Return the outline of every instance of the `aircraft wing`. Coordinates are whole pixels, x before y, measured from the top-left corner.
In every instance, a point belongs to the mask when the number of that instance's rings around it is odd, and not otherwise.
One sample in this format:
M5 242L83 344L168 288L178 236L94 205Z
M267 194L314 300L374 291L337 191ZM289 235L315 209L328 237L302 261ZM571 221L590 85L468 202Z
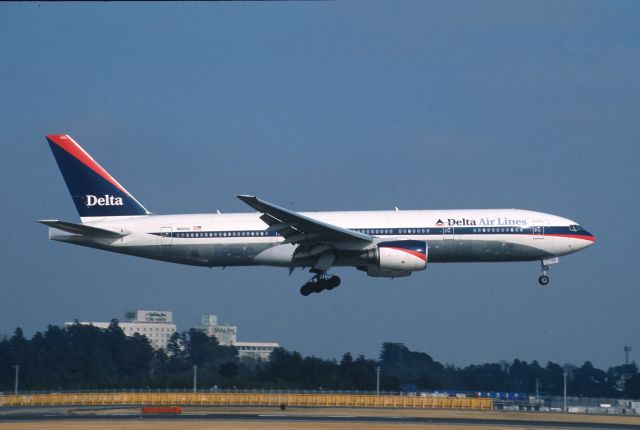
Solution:
M269 226L268 230L272 231L276 231L286 239L283 243L314 243L335 244L341 242L358 242L369 243L373 241L373 237L366 234L329 224L277 206L259 199L257 197L249 195L239 195L238 198L250 206L263 214L260 218Z
M69 233L86 236L109 238L120 238L129 234L129 232L118 232L100 228L88 226L83 224L78 224L56 220L38 220L38 222L46 225Z

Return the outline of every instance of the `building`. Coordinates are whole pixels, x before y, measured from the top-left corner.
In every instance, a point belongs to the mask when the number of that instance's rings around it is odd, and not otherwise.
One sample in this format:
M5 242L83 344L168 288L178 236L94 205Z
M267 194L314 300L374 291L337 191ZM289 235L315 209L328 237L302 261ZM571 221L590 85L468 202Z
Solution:
M201 319L201 324L198 328L208 335L216 337L220 345L237 347L239 358L252 358L268 360L271 353L274 349L279 347L279 344L275 342L242 342L237 340L237 326L225 324L219 324L217 315L204 315Z
M124 315L127 321L123 322L119 322L119 326L127 336L132 336L137 333L146 336L153 348L157 349L161 348L166 349L169 341L173 333L177 331L176 326L173 322L172 311L160 311L138 310L134 312L128 312ZM110 322L79 322L79 324L87 325L91 325L98 328L108 328ZM67 322L65 326L72 325L76 323Z
M209 336L215 336L217 339L219 344L226 346L234 345L237 341L237 326L234 326L226 324L218 324L218 319L216 315L204 315L201 319L201 324L199 328Z
M260 359L266 361L268 360L271 353L274 349L279 348L280 344L273 342L236 342L233 346L237 347L239 358L253 358Z
M138 310L125 313L125 321L119 322L119 326L127 336L132 336L137 333L146 336L153 348L166 350L171 336L178 330L173 321L173 313L169 311ZM233 325L219 324L217 315L204 315L201 319L201 324L198 328L210 336L215 336L220 345L237 347L239 358L252 358L268 360L271 352L280 345L275 342L246 342L237 340L238 327ZM111 322L79 322L79 324L88 325L104 329L108 328ZM66 322L65 327L76 323Z

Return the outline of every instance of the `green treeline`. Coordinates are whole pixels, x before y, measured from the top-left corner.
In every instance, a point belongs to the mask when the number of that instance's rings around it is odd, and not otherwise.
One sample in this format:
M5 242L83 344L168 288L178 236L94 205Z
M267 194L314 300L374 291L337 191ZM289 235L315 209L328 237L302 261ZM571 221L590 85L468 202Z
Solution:
M46 331L37 333L30 339L25 338L20 328L13 335L0 340L0 392L12 393L14 385L14 364L20 365L20 390L75 390L145 388L158 389L188 389L193 385L193 366L197 365L199 389L226 388L356 390L376 390L376 367L381 367L380 388L385 391L397 391L408 385L420 390L446 390L534 392L537 378L541 392L561 396L563 388L563 366L550 362L543 366L536 361L530 363L516 359L511 362L490 363L460 367L441 364L425 353L412 351L400 343L383 343L379 358L375 360L346 353L339 362L300 354L280 348L275 350L268 361L239 359L236 348L219 345L215 338L195 329L172 335L167 351L152 349L146 337L139 335L127 337L114 319L107 330L78 324L63 328L50 325ZM606 371L595 368L588 360L581 367L568 365L568 391L571 396L640 398L640 374L635 364L612 367Z

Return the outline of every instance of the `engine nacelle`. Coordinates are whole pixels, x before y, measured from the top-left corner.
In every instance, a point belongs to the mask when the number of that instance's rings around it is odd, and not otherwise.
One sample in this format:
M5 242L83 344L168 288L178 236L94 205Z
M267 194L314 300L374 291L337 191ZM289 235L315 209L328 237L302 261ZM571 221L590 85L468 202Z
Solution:
M405 277L410 276L412 272L406 271L400 271L384 269L380 269L375 267L367 267L366 270L367 275L371 277L379 277L390 278Z
M368 267L365 269L370 276L379 277L396 277L409 276L411 272L426 269L428 250L428 246L425 241L407 240L398 240L396 241L387 241L378 243L377 247L367 252L367 257Z

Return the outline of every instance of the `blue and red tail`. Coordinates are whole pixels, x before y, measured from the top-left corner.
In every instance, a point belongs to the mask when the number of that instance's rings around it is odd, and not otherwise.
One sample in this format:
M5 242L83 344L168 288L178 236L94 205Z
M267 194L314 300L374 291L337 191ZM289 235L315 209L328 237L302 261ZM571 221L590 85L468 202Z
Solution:
M120 184L68 135L55 134L46 137L71 195L77 210L81 218L146 215L150 213Z

